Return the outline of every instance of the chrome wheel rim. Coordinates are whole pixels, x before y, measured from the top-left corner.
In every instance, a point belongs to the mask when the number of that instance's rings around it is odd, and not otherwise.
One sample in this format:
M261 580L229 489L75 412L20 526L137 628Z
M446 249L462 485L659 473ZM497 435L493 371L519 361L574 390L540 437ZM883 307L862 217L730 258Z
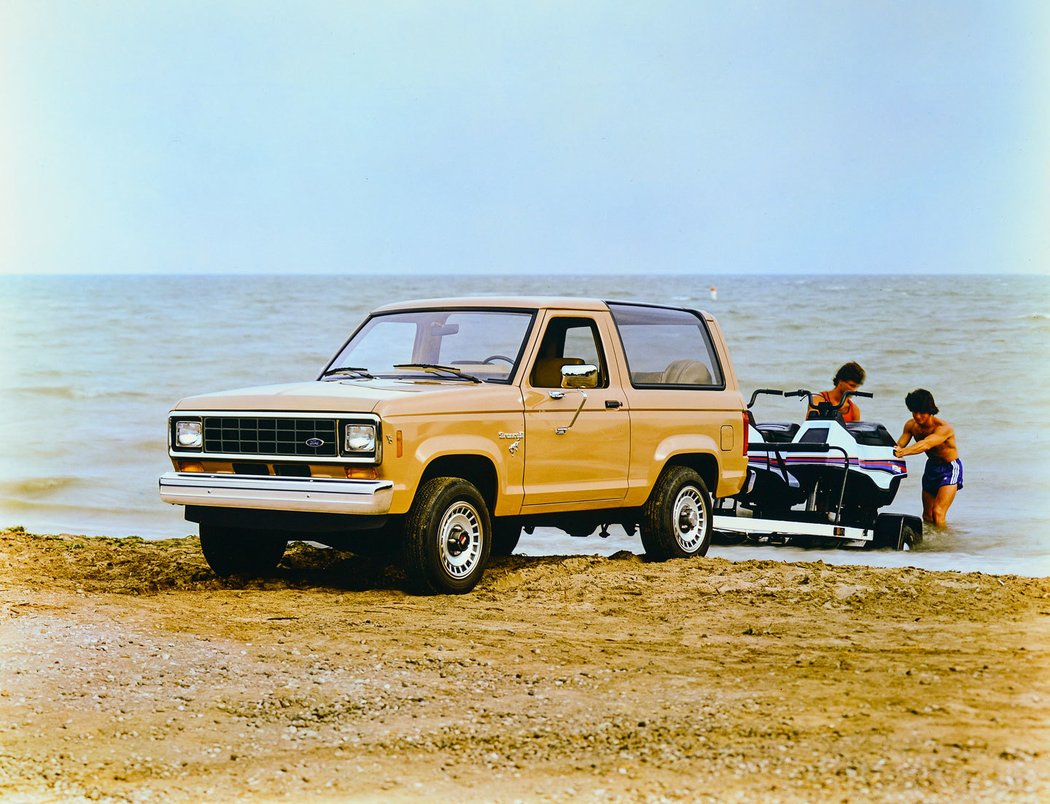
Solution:
M687 553L694 553L700 549L706 529L706 522L707 514L700 491L692 486L686 486L679 493L675 501L673 513L673 529L675 538L680 548Z
M451 506L444 514L439 524L437 536L441 563L445 571L454 579L461 579L468 575L478 565L481 554L481 519L476 509L468 503L460 501Z

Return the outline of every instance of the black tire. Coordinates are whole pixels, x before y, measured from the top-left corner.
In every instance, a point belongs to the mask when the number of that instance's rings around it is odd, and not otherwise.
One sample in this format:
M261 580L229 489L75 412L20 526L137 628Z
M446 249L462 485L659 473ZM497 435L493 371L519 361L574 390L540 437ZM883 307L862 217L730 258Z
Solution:
M420 487L405 522L405 569L413 589L424 594L461 594L471 591L481 579L491 551L492 530L487 505L474 485L460 478L440 477L429 480Z
M503 557L512 555L519 542L522 530L521 526L517 522L498 519L492 520L492 539L491 556Z
M201 524L199 528L201 548L207 562L216 575L223 577L238 575L249 577L259 577L271 574L282 558L288 543L287 535L280 531L254 530Z
M668 466L662 473L643 508L640 528L642 544L648 557L657 561L706 555L710 545L713 521L710 495L701 477L693 470L684 466Z
M914 548L921 544L923 539L921 525L913 528L910 524L906 523L904 527L904 543L909 550Z
M870 549L910 550L922 543L922 523L917 517L895 514L882 514L876 519L872 541L866 546Z

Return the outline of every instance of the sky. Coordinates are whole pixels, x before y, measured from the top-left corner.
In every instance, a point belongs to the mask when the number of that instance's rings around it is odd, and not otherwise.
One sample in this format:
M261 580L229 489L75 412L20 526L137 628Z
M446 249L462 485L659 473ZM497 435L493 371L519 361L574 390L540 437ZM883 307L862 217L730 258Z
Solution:
M769 1L466 2L197 0L0 0L0 274L182 273L497 274L1050 273L1050 4L1037 0Z

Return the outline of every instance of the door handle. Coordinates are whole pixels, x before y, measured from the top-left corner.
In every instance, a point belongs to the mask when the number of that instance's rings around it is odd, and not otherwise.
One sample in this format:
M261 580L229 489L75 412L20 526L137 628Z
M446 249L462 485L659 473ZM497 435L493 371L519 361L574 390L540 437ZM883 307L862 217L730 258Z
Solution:
M617 409L621 407L623 403L618 400L606 400L604 404L606 409Z

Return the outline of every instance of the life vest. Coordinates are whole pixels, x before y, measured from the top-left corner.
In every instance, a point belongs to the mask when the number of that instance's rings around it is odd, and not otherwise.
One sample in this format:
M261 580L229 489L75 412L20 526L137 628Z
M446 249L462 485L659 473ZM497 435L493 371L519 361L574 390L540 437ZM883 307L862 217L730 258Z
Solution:
M844 422L850 422L859 421L860 417L858 407L854 405L852 398L848 398L839 410L839 412ZM824 391L819 394L820 398L830 404L833 404L830 398L830 392Z

